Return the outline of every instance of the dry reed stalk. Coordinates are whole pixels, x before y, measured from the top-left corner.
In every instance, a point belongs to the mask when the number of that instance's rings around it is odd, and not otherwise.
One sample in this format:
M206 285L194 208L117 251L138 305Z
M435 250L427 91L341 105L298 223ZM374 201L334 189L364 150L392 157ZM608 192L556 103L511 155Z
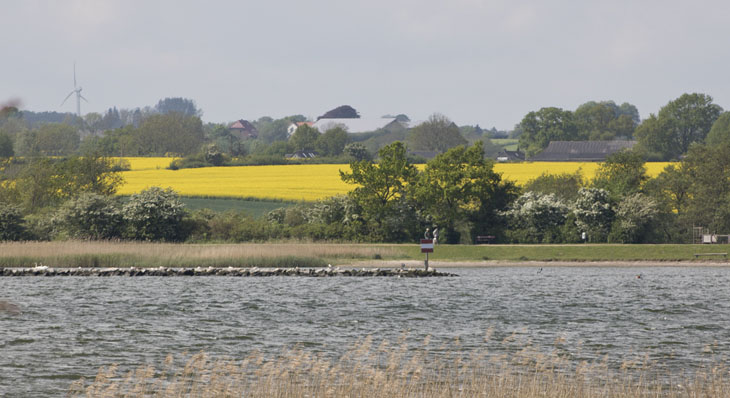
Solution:
M394 346L385 341L375 345L371 336L357 342L338 359L332 359L297 348L285 350L272 359L256 352L238 362L227 358L213 359L203 352L190 356L182 368L175 371L171 355L165 361L163 370L158 372L150 366L144 366L122 378L115 366L100 369L94 381L87 385L83 379L73 383L68 396L75 397L276 397L288 398L311 397L489 397L544 398L582 397L631 398L725 397L730 396L730 374L725 366L716 366L695 372L691 377L681 376L672 377L647 363L612 369L605 359L594 363L581 362L575 366L555 352L541 353L528 346L510 356L496 356L484 351L440 353L428 350L428 340L415 348L404 341Z
M349 244L299 243L192 244L156 243L136 242L81 241L67 241L63 242L0 242L0 257L15 257L32 256L39 259L81 255L106 255L117 254L151 258L182 259L225 259L248 258L264 258L290 256L297 256L327 258L372 258L376 255L383 257L393 257L402 255L401 250L395 247Z

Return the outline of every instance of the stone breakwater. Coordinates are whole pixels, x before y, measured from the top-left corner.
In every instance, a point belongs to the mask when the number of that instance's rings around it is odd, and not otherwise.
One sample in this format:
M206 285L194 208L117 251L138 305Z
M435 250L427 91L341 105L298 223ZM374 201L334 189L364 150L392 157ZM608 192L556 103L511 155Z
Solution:
M432 268L428 270L409 268L388 268L384 269L376 268L316 268L219 268L215 267L179 268L168 267L146 268L129 267L125 268L68 268L35 267L31 268L0 268L0 276L8 277L21 276L97 276L101 277L109 276L213 276L253 277L290 276L315 277L334 277L339 276L362 277L436 277L459 276L455 274L440 272Z

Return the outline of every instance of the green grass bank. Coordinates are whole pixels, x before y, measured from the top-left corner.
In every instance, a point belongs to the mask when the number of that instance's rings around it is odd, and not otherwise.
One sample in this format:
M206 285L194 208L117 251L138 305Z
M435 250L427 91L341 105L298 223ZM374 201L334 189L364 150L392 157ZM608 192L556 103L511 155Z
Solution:
M388 266L386 262L411 261L423 261L425 255L420 252L420 246L415 244L346 244L297 242L226 244L183 244L128 242L61 241L57 242L0 242L0 267L31 267L38 266L61 267L206 267L317 267L328 265ZM727 253L729 245L630 245L586 244L575 245L437 245L434 252L429 255L429 261L444 263L453 262L467 262L476 265L517 265L527 262L602 262L609 266L611 262L679 262L689 265L712 263L718 265L730 264L726 256L695 256L696 254Z

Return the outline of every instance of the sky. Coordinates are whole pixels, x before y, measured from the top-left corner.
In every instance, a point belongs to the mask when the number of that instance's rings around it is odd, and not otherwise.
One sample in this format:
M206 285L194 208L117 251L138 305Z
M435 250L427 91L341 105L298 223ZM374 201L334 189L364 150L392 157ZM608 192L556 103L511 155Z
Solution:
M718 105L730 110L730 23L730 1L623 0L605 1L433 0L218 0L198 1L0 0L0 103L19 99L22 110L76 112L73 97L60 107L61 102L73 89L73 67L87 103L82 102L82 113L106 111L109 107L128 108L151 106L164 97L192 98L203 112L203 121L216 123L300 114L313 118L339 105L352 105L364 118L404 113L414 120L423 120L433 113L443 114L458 124L510 130L529 112L550 106L573 110L586 101L612 100L636 105L643 119L683 93L697 92L710 95Z

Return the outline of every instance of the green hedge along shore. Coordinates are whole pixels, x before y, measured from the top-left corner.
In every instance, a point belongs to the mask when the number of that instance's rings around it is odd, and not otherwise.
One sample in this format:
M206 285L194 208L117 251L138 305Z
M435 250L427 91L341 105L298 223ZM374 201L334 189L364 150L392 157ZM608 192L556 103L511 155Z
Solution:
M190 268L203 267L272 268L345 266L371 267L400 266L403 262L414 268L414 262L423 262L425 257L417 244L343 244L292 242L280 243L212 244L180 244L96 241L61 241L57 242L0 242L0 267L23 267L28 268L41 266L69 268L84 267L106 268L131 267L145 268L162 267ZM696 254L727 253L728 245L684 245L678 244L656 245L585 244L574 245L437 245L429 257L433 265L443 266L452 263L471 263L475 265L515 265L533 262L558 263L570 262L575 264L597 262L609 265L613 262L664 263L730 265L726 256L695 256Z

